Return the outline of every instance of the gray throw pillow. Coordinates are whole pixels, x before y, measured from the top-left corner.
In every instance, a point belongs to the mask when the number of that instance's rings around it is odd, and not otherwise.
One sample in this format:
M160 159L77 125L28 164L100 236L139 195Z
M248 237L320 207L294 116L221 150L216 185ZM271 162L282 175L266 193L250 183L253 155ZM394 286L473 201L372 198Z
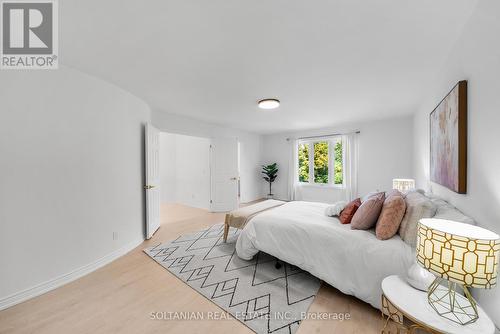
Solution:
M476 225L476 222L470 217L464 214L459 210L452 205L436 195L431 194L426 196L430 198L432 202L436 205L437 208L436 213L433 218L450 220L454 221L468 224L472 225Z
M436 206L429 198L418 192L409 192L405 199L406 203L406 212L400 225L399 230L399 234L403 240L405 242L411 246L416 247L418 221L423 218L433 218L436 212Z

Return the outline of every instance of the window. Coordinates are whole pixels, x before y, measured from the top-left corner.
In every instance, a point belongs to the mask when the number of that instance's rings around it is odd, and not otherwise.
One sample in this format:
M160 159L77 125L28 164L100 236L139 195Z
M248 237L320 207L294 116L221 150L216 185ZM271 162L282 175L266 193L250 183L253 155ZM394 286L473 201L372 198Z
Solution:
M299 182L309 182L309 145L307 144L299 144L298 152L299 174Z
M298 182L305 183L321 185L343 186L344 177L343 154L343 145L341 137L335 137L331 138L311 141L300 141L298 145Z
M335 144L334 147L334 184L339 185L343 185L344 173L343 175L344 170L343 161L344 161L343 156L343 145L342 140L338 140Z
M328 184L328 177L329 157L328 150L329 146L327 141L318 142L314 143L314 183Z

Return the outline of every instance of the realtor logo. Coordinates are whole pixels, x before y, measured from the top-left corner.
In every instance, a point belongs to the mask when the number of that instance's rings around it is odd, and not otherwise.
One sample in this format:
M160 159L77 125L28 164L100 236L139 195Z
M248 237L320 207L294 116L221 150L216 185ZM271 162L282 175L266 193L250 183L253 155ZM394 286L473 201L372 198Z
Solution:
M57 69L58 65L57 16L57 5L56 0L9 1L5 0L1 2L1 16L2 21L1 28L1 69Z

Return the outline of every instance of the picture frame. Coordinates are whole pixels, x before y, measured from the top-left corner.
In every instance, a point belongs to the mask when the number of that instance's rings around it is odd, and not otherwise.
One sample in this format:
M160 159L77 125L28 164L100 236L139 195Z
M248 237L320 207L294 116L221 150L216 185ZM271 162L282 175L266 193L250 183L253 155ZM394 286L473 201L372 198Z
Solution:
M467 90L468 84L465 80L457 83L451 90L439 103L430 115L430 180L460 194L465 194L467 191L467 131L468 121Z

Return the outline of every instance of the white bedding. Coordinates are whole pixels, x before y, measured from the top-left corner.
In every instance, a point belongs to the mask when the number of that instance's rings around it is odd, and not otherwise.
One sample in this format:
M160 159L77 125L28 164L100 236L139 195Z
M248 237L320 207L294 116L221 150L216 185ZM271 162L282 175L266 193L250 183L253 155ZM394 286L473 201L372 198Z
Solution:
M342 225L337 218L325 216L324 212L328 204L298 201L294 201L260 214L251 219L241 232L236 244L236 252L240 258L249 260L260 250L305 270L343 292L356 297L379 309L381 301L381 282L388 275L397 274L405 277L409 268L415 260L414 251L397 236L385 241L378 240L373 231L350 230L350 225Z

